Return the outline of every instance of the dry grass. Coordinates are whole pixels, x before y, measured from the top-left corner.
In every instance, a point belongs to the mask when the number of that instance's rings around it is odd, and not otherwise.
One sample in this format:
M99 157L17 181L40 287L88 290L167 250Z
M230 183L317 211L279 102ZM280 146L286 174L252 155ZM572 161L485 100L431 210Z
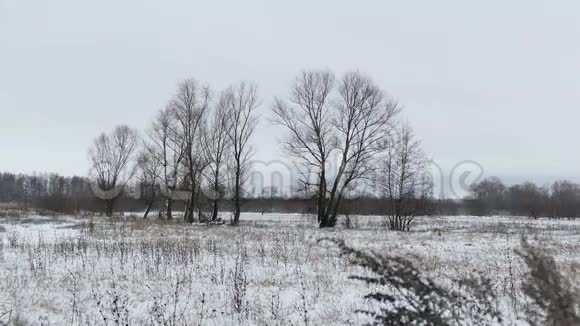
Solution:
M405 233L389 232L377 226L382 220L362 217L358 218L359 229L318 230L312 221L297 215L247 215L239 227L215 226L187 226L181 223L133 218L105 220L96 217L81 219L62 217L53 218L28 216L21 225L16 218L2 224L6 230L0 236L0 320L18 320L25 324L38 324L45 321L51 324L107 324L157 325L238 324L280 325L325 324L345 325L361 324L372 320L356 311L369 309L368 304L363 298L370 290L348 277L359 270L351 265L335 251L318 244L318 239L332 237L357 247L410 257L425 276L451 291L460 279L475 272L492 276L492 286L498 293L497 306L508 322L523 321L530 303L521 289L528 272L525 262L514 252L519 246L520 233L531 232L530 242L556 252L556 261L564 266L574 264L580 257L569 251L576 248L579 237L570 231L576 227L573 221L560 226L544 221L529 225L527 221L495 219L470 221L466 218L420 219L415 232ZM499 223L506 225L495 229L487 226Z
M554 258L539 248L531 247L525 239L522 243L522 249L517 252L523 259L529 270L523 289L531 303L526 312L527 314L526 319L532 325L561 326L569 326L580 325L580 291L575 288L575 284L571 282L571 278L565 274L556 262Z

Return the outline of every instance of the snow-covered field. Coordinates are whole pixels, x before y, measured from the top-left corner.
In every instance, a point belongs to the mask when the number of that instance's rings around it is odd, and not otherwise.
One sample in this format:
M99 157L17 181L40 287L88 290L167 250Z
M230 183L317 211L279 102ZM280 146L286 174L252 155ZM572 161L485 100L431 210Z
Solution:
M120 222L97 217L58 217L0 213L0 321L26 325L233 325L241 324L272 325L358 325L368 320L355 312L369 304L361 298L372 289L347 277L355 271L331 245L317 242L321 238L343 238L349 245L413 258L421 269L442 284L480 271L493 278L500 300L499 304L510 322L516 322L522 316L525 302L519 285L526 270L516 251L524 234L532 244L548 249L565 269L580 263L580 221L509 218L443 217L418 219L413 231L408 233L389 232L382 225L382 217L357 217L357 229L319 230L311 219L299 215L243 214L240 227L195 225L127 217Z

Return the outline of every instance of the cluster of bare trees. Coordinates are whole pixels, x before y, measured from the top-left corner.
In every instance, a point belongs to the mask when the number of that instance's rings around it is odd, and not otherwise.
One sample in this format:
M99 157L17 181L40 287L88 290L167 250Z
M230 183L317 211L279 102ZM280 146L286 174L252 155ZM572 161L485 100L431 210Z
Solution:
M414 138L409 127L399 128L396 118L401 109L396 101L387 96L371 78L359 72L348 72L338 80L330 71L306 71L297 77L293 84L288 100L276 99L273 108L275 122L285 127L288 133L282 144L286 153L297 160L303 177L301 181L305 189L313 189L317 203L317 217L320 227L332 227L336 225L341 202L350 189L374 179L395 208L386 214L389 218L391 230L408 230L413 217L419 211L410 207L418 193L427 162L418 142ZM330 164L336 168L329 172Z
M112 215L112 206L120 191L133 176L142 186L142 196L147 204L145 218L149 214L156 197L160 195L165 198L165 207L161 215L168 219L173 219L174 201L186 201L184 220L188 222L209 222L218 219L219 199L225 196L232 199L234 208L232 223L238 224L252 150L250 140L257 123L255 110L258 106L256 85L244 82L223 90L215 100L209 87L192 79L181 82L166 107L159 112L140 141L136 131L124 126L118 127L110 134L103 134L96 139L89 151L93 171L92 176L98 189L97 197L104 198L107 216Z
M314 194L318 223L321 228L336 226L342 203L350 191L364 184L372 183L379 186L376 192L389 201L391 209L385 212L392 230L408 230L415 215L420 213L419 203L430 194L423 177L428 162L409 127L398 123L399 105L382 90L370 77L358 72L348 72L339 79L330 71L304 71L294 80L288 100L276 98L272 107L273 121L287 129L286 137L282 142L283 148L297 163L303 187ZM256 128L257 122L255 110L258 106L256 85L244 82L226 89L214 98L210 88L193 80L186 80L179 84L176 92L166 107L158 113L142 141L138 141L137 132L125 126L116 128L111 134L103 134L96 139L89 152L100 197L105 200L107 215L111 215L115 196L131 177L135 176L144 187L147 217L158 193L166 199L163 214L168 219L173 218L173 201L186 201L184 221L212 222L218 218L220 199L224 197L231 199L233 205L232 224L238 224L243 201L249 196L245 191L253 152L250 139Z

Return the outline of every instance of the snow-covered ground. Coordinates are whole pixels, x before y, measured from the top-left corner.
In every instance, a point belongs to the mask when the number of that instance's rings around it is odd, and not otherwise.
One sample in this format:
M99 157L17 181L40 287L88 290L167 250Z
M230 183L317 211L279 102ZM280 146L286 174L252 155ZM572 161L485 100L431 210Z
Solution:
M0 214L0 322L16 321L24 325L236 325L241 324L274 325L348 325L364 323L368 319L355 312L369 304L361 298L372 289L347 277L356 271L330 245L317 242L322 238L338 238L357 248L371 248L381 252L414 258L421 269L442 284L480 271L493 278L503 311L510 321L516 322L523 314L524 298L519 287L526 267L515 253L523 235L533 244L548 249L565 269L580 263L580 220L532 220L520 218L435 217L418 219L411 233L388 232L381 217L355 217L356 229L319 230L312 219L299 215L285 214L242 214L240 227L194 225L127 217L118 222L98 217L44 217L24 214L14 217L9 214Z

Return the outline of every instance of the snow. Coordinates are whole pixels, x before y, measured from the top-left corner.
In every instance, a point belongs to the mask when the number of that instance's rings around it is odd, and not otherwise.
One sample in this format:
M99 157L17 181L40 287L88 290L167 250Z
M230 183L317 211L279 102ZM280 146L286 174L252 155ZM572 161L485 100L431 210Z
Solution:
M418 219L411 233L387 232L380 217L356 217L359 229L319 230L312 219L298 214L242 214L240 227L191 225L175 222L129 218L119 221L107 220L101 217L57 217L25 216L0 218L0 323L17 320L23 324L40 325L116 324L125 320L134 325L162 324L191 325L230 325L321 324L348 325L364 323L368 319L354 312L368 304L361 298L371 290L365 285L347 278L358 270L350 266L329 245L317 242L322 238L338 238L357 248L371 248L381 252L415 258L419 267L436 280L444 284L473 272L482 272L493 278L500 295L500 304L508 319L515 322L522 316L524 302L519 286L526 270L516 252L523 235L533 244L548 249L565 268L580 262L580 222L573 220L534 220L510 217L434 217Z

